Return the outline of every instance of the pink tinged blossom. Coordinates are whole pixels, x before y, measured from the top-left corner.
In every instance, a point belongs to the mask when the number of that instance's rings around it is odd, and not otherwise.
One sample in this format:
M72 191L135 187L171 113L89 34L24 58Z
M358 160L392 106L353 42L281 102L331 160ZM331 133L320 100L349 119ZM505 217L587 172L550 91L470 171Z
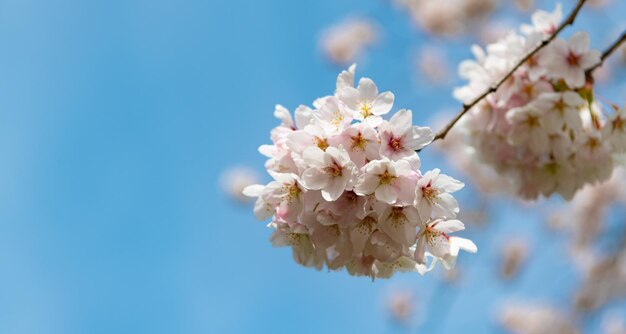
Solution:
M404 246L409 247L415 243L417 232L417 227L421 222L416 208L412 206L401 207L393 206L389 206L382 214L380 218L381 222L380 227L386 234L396 242L401 244Z
M348 63L355 60L366 48L374 44L378 37L378 28L371 22L364 19L354 19L344 21L329 28L322 34L320 42L321 47L327 58L331 61L337 63Z
M354 188L355 192L360 195L364 195L375 194L377 200L390 204L396 204L397 202L406 203L412 203L414 196L414 190L410 178L413 173L410 163L407 160L393 161L386 159L372 161L363 167L364 172L359 178Z
M434 169L425 173L423 177L417 183L415 204L418 209L421 220L426 221L434 214L435 217L447 217L454 218L459 211L458 201L450 194L457 191L464 187L463 183L448 176L440 173L440 169Z
M532 106L527 106L525 107L512 109L507 114L507 118L512 125L512 131L509 137L510 142L514 144L527 144L532 151L536 153L541 153L546 152L549 148L549 137L545 125L545 121L540 110Z
M345 190L351 190L355 179L357 170L355 164L351 161L349 156L343 148L338 149L334 147L329 147L324 151L317 147L310 147L305 150L303 154L304 161L311 167L302 172L302 181L306 188L314 190L321 190L323 198L327 201L334 201L338 199Z
M536 11L531 17L532 25L522 25L521 30L525 34L529 35L533 33L538 32L544 35L549 35L553 34L556 30L562 19L562 7L560 3L557 3L555 10L552 13L541 10Z
M221 187L224 193L231 197L231 198L243 203L250 201L250 197L244 195L243 191L247 186L255 184L258 182L258 176L255 171L247 167L243 167L234 167L227 170L220 176L220 181Z
M361 78L359 82L358 88L350 87L346 87L338 92L339 98L352 113L353 118L363 122L373 127L379 126L382 122L382 116L388 113L393 106L394 96L392 92L384 92L380 94L374 82L368 78Z
M463 223L458 220L434 219L423 225L419 232L414 257L418 264L426 264L426 251L428 251L432 256L443 264L446 269L453 268L460 249L474 254L477 250L476 245L470 240L462 238L447 236L450 234L464 229Z
M257 202L258 206L258 212L257 217L265 219L265 210L267 205L273 205L275 208L275 215L281 219L289 221L295 221L303 205L302 196L303 188L300 184L300 179L297 175L289 173L273 173L269 173L274 177L275 181L271 182L262 189L257 185L253 185L245 188L243 194L249 196L258 196L264 203ZM255 213L257 207L255 204Z
M306 148L315 146L325 151L329 146L329 139L331 136L323 128L316 124L309 124L301 130L293 131L287 138L287 146L292 153L300 154L301 155Z
M623 108L616 111L616 112L609 116L605 125L602 130L602 135L609 143L614 151L621 153L626 152L626 108Z
M546 126L546 130L550 133L559 133L563 131L564 127L576 131L581 130L583 126L580 114L580 108L584 105L585 101L581 98L579 94L571 91L567 91L562 93L550 93L542 94L533 104L540 110L545 110L544 121Z
M336 97L332 96L322 102L319 112L315 113L318 123L324 130L326 132L330 134L336 134L342 131L351 123L353 118L352 115Z
M380 137L381 141L380 154L392 160L397 160L414 155L416 150L420 149L432 142L434 136L431 129L427 127L412 126L412 113L410 110L402 109L395 114L388 122L384 122L380 127Z
M362 167L369 162L380 158L379 151L380 145L377 131L366 124L360 123L352 125L344 130L340 135L330 138L329 143L334 146L343 146L347 151L351 158L355 163L358 168Z
M589 35L585 32L578 32L571 36L567 42L562 39L556 39L546 51L550 51L546 58L547 66L552 73L552 75L563 79L570 88L579 88L585 85L585 71L600 62L600 52L597 50L589 50Z

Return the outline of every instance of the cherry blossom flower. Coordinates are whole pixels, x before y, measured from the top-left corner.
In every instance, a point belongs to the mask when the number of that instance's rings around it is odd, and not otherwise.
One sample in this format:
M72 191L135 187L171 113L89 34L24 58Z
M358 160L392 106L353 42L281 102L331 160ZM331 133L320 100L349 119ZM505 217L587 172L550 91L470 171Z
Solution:
M348 19L330 27L323 32L320 39L320 46L326 57L331 61L335 63L345 64L353 61L367 48L374 44L378 38L379 32L377 26L368 20L362 18L360 19Z
M464 229L464 224L458 220L434 219L422 225L419 232L414 257L417 263L426 264L425 254L427 249L433 257L441 262L447 268L453 268L460 249L472 253L477 252L477 247L471 240L457 237L450 237L447 235Z
M396 4L408 11L412 19L416 25L427 32L448 37L464 33L471 30L475 25L481 21L497 7L498 1L494 0L395 0Z
M356 167L345 150L341 147L338 149L334 147L329 147L323 152L319 147L314 146L306 149L303 154L303 158L310 167L303 172L302 177L302 182L306 188L314 190L321 190L322 197L327 201L335 201L343 194L345 190L351 190L356 174Z
M448 176L440 173L440 169L435 169L425 173L423 177L417 182L417 186L415 191L416 195L415 205L419 208L421 218L426 221L433 213L437 217L447 217L454 218L459 211L458 201L450 194L461 189L465 184Z
M527 243L520 239L515 239L507 242L504 246L502 252L502 257L500 269L500 273L503 279L511 279L518 273L521 266L526 259L528 252L528 247Z
M500 320L502 324L509 332L523 334L542 334L546 333L571 334L576 334L580 333L575 326L573 321L568 317L555 308L545 305L521 305L506 305L502 310L500 314Z
M550 71L556 73L572 88L577 88L582 87L585 83L585 70L599 63L600 63L600 52L597 50L589 50L589 35L585 32L576 32L567 42L562 39L557 39L552 43L552 47L548 49L546 60L546 65Z
M330 138L329 143L332 145L337 147L342 146L346 149L351 158L359 169L367 163L371 161L376 160L379 156L380 143L379 142L378 133L375 129L364 123L356 123L345 129L340 135Z
M366 123L375 128L382 123L382 116L388 113L393 106L394 96L392 92L386 92L379 94L376 86L372 80L368 78L361 78L359 82L358 88L348 87L340 91L340 99L353 114L353 118Z
M382 120L382 116L389 112L393 103L393 94L389 92L378 94L376 86L371 79L360 79L358 88L354 88L355 64L337 76L334 94L316 99L311 107L303 105L297 107L293 117L285 107L277 105L273 114L281 123L270 132L271 144L260 146L259 151L268 158L265 167L274 180L265 185L251 185L243 189L244 196L256 197L254 212L259 220L272 219L268 225L273 231L270 240L275 247L291 247L295 262L304 266L320 269L338 270L345 267L350 275L389 278L397 272L414 272L425 274L438 262L443 262L445 268L451 269L460 249L475 251L475 246L465 239L445 237L445 244L437 244L430 252L422 248L419 258L424 261L419 263L415 260L417 235L429 236L440 227L434 221L443 221L442 225L451 224L458 228L460 222L448 223L445 217L452 217L459 212L457 201L449 194L463 187L461 183L442 174L430 172L423 177L420 168L421 162L416 150L433 140L430 128L412 126L412 113L404 109L391 116L389 121ZM432 179L429 190L419 193L424 202L432 201L430 206L416 204L416 188L419 180ZM432 259L427 267L425 259ZM370 114L360 112L367 109Z
M233 167L224 172L220 177L221 188L227 195L236 200L243 203L249 202L250 198L246 196L244 196L242 192L244 188L258 182L258 176L256 172L248 167L238 166L240 167Z
M431 129L427 127L412 126L412 113L410 110L402 109L392 116L388 122L384 122L380 127L380 137L381 141L380 154L385 157L395 160L414 155L414 150L419 150L433 141L434 136Z
M411 176L416 174L412 170L409 162L405 160L394 161L383 158L383 159L372 161L363 167L364 172L360 177L355 186L355 192L360 195L364 195L375 194L377 200L390 204L395 204L399 200L403 203L411 203L414 197L412 188L406 185L411 183Z
M626 108L622 108L617 111L607 119L607 121L602 129L602 136L607 139L613 150L621 153L626 151Z

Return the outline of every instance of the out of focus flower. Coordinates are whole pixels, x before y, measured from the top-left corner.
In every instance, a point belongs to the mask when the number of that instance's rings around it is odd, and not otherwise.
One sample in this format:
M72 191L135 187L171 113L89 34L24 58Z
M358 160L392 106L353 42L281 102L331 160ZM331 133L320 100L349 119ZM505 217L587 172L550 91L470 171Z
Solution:
M585 81L585 72L600 62L598 50L589 50L589 37L585 32L575 33L568 41L557 38L525 63L494 93L490 95L469 111L459 123L476 160L491 166L496 172L512 182L518 195L527 200L556 193L567 199L571 199L575 193L585 185L605 180L610 176L619 155L623 153L626 142L619 131L607 131L611 118L619 120L619 116L606 116L602 107L595 99L592 88ZM561 9L558 5L554 13L539 11L532 15L533 24L520 27L523 34L513 33L483 49L474 46L475 60L464 61L459 67L460 75L469 80L467 85L455 90L454 97L465 103L470 102L503 77L511 68L546 36L554 32L562 16Z
M505 279L510 279L516 276L527 257L528 249L527 243L520 239L508 241L503 247L501 264L500 268L500 272L501 276Z
M349 63L355 61L363 51L366 48L372 45L378 39L378 29L371 21L364 19L348 19L343 22L337 24L327 29L321 36L320 45L327 58L334 63L343 64Z
M416 25L428 32L439 35L447 36L451 36L466 32L474 25L482 20L496 8L498 4L498 0L395 0L395 3L408 11Z
M533 0L514 0L515 7L519 10L524 11L529 11L534 7L535 3L535 1Z
M586 274L582 285L577 292L574 301L576 308L581 311L590 311L598 308L615 298L621 298L626 296L626 248L622 247L617 253L594 263Z
M463 173L465 179L470 180L473 185L477 187L481 194L488 195L492 195L509 192L513 189L511 181L498 175L496 171L488 165L476 162L474 149L466 144L464 134L460 131L458 127L453 127L444 140L432 146L444 154L447 158L448 163L452 165L456 172ZM434 120L434 124L437 124L439 128L443 127L445 123L441 116L437 116L438 118ZM445 115L448 114L444 112L439 115Z
M380 94L373 80L360 79L358 89L354 88L354 66L338 75L335 94L317 99L313 104L315 109L304 106L297 107L293 118L283 106L277 106L274 114L282 123L270 132L273 145L262 145L259 150L269 158L265 166L274 180L266 185L253 185L245 188L244 194L258 198L254 210L258 219L263 220L272 217L272 222L268 226L274 230L271 240L274 246L291 246L295 262L320 269L325 266L334 271L345 267L351 275L363 275L375 278L388 278L398 271L415 271L422 274L430 270L439 261L448 269L452 268L460 250L476 252L476 246L469 240L447 235L465 228L462 222L453 219L459 211L458 205L451 193L462 188L462 183L442 174L436 169L423 175L420 169L420 159L415 151L430 143L434 137L429 127L412 126L412 111L402 109L386 120L367 121L370 117L386 114L392 108L393 94L389 92Z
M559 73L559 76L571 87L582 87L585 83L585 70L600 63L600 51L596 50L589 50L589 35L584 32L577 32L567 41L559 38L555 40L547 50L542 60L544 60L548 70L552 73Z
M495 42L505 37L513 30L513 23L506 21L490 20L480 27L480 30L478 31L478 35L480 42L486 44L490 44Z
M508 332L516 334L576 334L581 332L574 326L573 321L556 309L543 305L510 305L502 309L500 316L500 321L503 326Z
M389 294L387 298L387 309L393 320L403 325L407 324L412 316L415 310L415 304L413 295L410 291L402 290L397 290Z
M603 318L602 325L602 329L604 334L626 334L626 321L621 317L615 314L609 314Z
M417 66L421 75L428 79L430 83L440 84L446 81L450 75L444 52L438 48L432 47L426 47L421 49L417 56Z
M250 198L242 194L243 189L248 186L259 182L259 177L257 172L247 167L238 166L227 169L220 177L220 183L222 191L233 199L245 203L250 201Z
M590 0L589 3L589 4L591 7L600 8L604 7L608 5L613 1L611 0Z
M556 227L569 231L572 235L573 251L579 251L590 246L601 231L605 220L608 208L615 203L626 203L626 176L623 168L618 168L613 171L613 175L607 180L595 185L587 185L577 192L573 199L562 208L556 211L552 222Z

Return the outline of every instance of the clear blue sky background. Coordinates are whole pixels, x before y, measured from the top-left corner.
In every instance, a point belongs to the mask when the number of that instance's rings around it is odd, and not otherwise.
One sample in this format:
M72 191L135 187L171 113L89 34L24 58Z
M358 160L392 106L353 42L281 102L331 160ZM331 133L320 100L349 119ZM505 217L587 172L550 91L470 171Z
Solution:
M105 1L67 0L0 0L0 333L367 333L402 332L390 323L382 305L388 292L403 286L416 294L423 330L432 333L467 332L500 332L492 319L499 306L510 299L545 301L567 309L578 278L565 256L564 239L545 230L541 210L524 208L503 200L493 204L492 222L485 228L473 227L465 234L476 239L480 253L461 257L462 280L455 286L442 285L436 276L401 275L392 280L372 283L368 279L302 268L293 263L289 249L273 249L267 240L271 232L253 218L250 208L232 203L219 190L217 178L229 166L246 164L262 170L263 158L255 149L268 141L269 131L278 122L271 116L275 102L291 108L332 92L338 68L327 64L317 51L316 39L322 29L350 14L369 17L381 25L383 40L359 62L359 74L374 78L381 89L395 92L398 105L416 110L416 124L426 124L438 110L459 106L450 96L451 86L434 87L416 78L412 69L414 51L426 42L446 47L451 64L470 56L468 39L446 41L426 36L412 27L407 16L380 0L318 0L314 1L116 0ZM498 248L513 235L527 236L534 247L530 264L519 279L505 284L497 279ZM618 1L607 11L583 11L579 27L592 27L594 46L603 47L624 24L625 3ZM602 93L624 103L624 85L610 85ZM441 166L440 159L428 152L422 157L426 167ZM525 17L506 9L497 14L515 21ZM589 317L587 329L598 329L599 317ZM470 205L470 189L461 194ZM550 10L555 2L543 1Z

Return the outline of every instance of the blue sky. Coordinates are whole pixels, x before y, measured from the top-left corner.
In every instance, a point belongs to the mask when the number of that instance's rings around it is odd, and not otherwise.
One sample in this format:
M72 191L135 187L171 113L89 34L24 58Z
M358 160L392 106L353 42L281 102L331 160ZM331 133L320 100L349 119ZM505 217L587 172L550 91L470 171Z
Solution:
M472 227L466 235L476 238L480 252L460 259L463 278L456 286L443 285L436 276L401 275L386 282L350 277L344 272L320 272L295 265L288 249L273 249L267 240L271 231L255 220L249 207L233 203L221 193L217 181L221 172L234 165L248 165L262 172L263 158L255 149L269 140L269 130L278 123L271 115L277 102L291 108L332 92L339 67L329 65L317 51L317 38L323 28L349 15L368 17L381 25L383 40L359 61L358 73L373 78L382 89L395 92L396 105L414 109L416 124L427 124L438 110L459 107L450 95L451 86L435 87L415 77L412 66L414 52L427 42L445 47L451 64L470 56L468 39L442 40L416 31L405 14L381 0L256 1L166 0L137 1L0 0L0 33L2 74L0 81L0 333L256 333L403 332L391 324L383 307L386 294L399 287L414 290L427 332L500 332L491 316L510 297L544 301L566 308L578 280L570 263L564 260L564 239L545 230L542 214L501 199L492 204L492 221L486 228ZM515 281L505 284L496 278L497 249L512 235L526 236L536 248L525 272ZM619 16L626 8L622 2L607 10L583 11L579 26L592 29L593 45L602 48L626 22ZM604 87L604 94L624 103L624 84ZM422 158L426 168L442 165L441 158L427 151ZM498 14L517 22L525 16L505 9ZM598 319L591 316L588 327L597 329ZM471 189L460 196L471 202ZM542 1L551 10L553 1Z

